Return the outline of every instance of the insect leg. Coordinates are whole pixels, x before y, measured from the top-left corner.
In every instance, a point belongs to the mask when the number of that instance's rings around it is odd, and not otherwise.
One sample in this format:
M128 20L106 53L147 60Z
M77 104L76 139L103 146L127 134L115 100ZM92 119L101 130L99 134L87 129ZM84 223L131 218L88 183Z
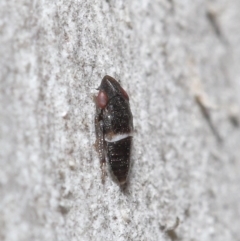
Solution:
M101 174L102 182L103 183L105 182L106 170L106 166L105 149L105 145L103 129L103 122L101 119L102 116L101 111L97 111L100 112L96 115L95 120L95 125L97 141L96 145L100 160L100 164L102 175Z

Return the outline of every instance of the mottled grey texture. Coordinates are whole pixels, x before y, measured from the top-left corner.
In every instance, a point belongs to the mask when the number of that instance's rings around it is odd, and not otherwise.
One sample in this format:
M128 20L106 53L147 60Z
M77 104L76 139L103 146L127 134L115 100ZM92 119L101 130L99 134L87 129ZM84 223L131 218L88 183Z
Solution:
M187 240L192 241L225 241L240 240L239 218L240 214L240 129L239 124L240 88L240 4L238 0L197 1L187 0L135 0L127 1L69 0L55 1L0 0L0 119L0 240L15 241L71 240L96 241L139 241ZM102 186L99 160L95 148L94 117L95 109L93 97L102 77L106 74L115 77L129 93L135 128L131 173L128 187L123 193L108 175ZM173 231L165 231L174 224L179 217L179 226Z

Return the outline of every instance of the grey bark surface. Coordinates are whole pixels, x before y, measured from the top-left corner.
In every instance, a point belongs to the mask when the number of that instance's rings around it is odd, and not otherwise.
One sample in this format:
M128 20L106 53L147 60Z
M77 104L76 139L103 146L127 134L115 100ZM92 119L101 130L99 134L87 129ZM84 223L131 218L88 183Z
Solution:
M214 240L223 241L240 240L239 218L240 214L240 129L239 124L240 88L240 17L239 12L240 4L239 0L195 1L159 0L105 1L89 0L52 1L0 0L0 121L0 240L14 241L71 240L97 241L150 240L154 241L177 240L206 241ZM95 139L94 120L95 108L93 97L102 78L107 74L118 79L129 94L135 129L131 171L125 192L107 175L105 186L101 182L101 173L98 155L94 147ZM170 230L177 220L180 224L174 230Z

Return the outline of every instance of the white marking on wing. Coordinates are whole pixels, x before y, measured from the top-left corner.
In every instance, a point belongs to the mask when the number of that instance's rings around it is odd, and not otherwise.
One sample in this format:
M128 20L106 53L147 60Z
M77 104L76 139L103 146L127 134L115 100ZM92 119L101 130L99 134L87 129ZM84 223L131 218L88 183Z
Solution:
M112 136L111 139L105 136L105 141L110 142L116 142L120 140L124 139L130 136L134 136L133 135L132 133L126 133L122 134L117 134Z

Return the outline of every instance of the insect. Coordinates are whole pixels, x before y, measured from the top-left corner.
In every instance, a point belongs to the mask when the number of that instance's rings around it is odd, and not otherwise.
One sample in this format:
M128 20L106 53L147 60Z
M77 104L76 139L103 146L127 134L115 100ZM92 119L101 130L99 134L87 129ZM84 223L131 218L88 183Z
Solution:
M96 143L99 154L102 172L102 180L104 183L105 177L105 167L107 161L111 173L118 182L121 185L125 184L127 180L129 170L131 149L133 134L133 120L129 102L129 97L125 90L120 85L115 79L107 75L102 80L98 89L99 93L95 99L96 105L96 110L95 125L97 141Z

